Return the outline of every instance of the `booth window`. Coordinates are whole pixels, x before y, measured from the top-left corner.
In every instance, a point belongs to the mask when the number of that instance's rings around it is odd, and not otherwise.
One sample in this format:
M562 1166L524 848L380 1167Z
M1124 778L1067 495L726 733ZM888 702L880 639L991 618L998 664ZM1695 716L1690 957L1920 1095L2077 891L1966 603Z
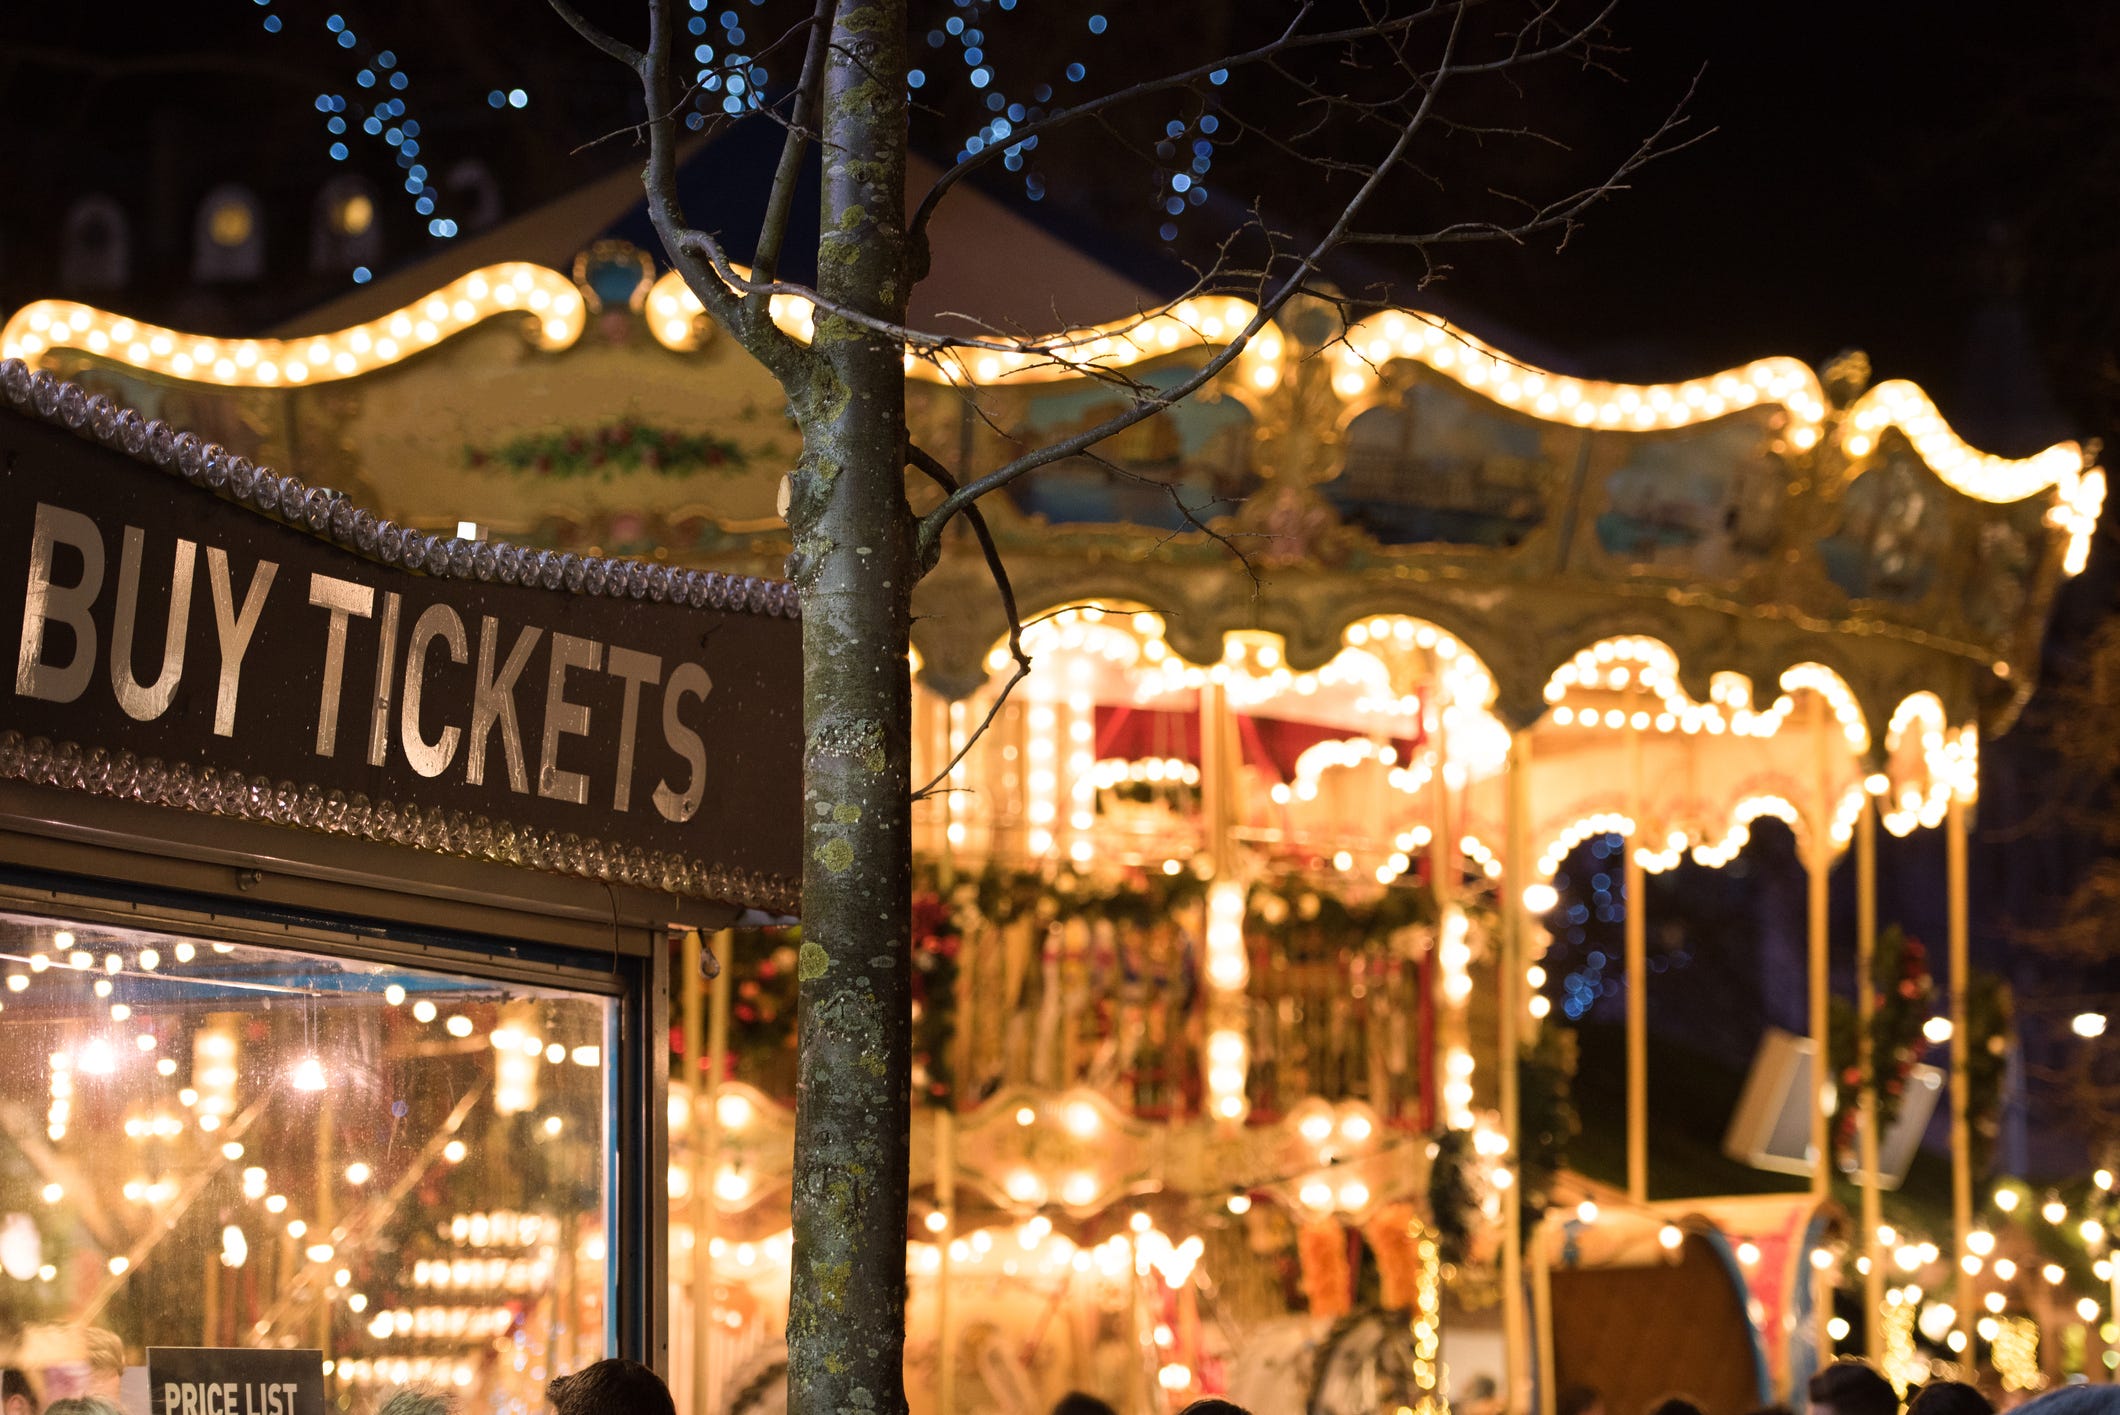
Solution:
M484 1408L536 1408L544 1380L610 1353L611 1128L608 1075L618 1008L609 998L289 949L0 913L0 1332L21 1333L6 1364L44 1373L47 1392L90 1382L119 1342L134 1367L151 1345L321 1348L333 1387L358 1407L400 1382L452 1387Z

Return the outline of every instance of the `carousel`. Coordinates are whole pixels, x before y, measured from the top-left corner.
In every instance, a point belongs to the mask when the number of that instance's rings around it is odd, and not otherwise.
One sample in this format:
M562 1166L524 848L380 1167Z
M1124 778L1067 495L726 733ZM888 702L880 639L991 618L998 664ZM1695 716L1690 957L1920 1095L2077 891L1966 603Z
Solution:
M1036 1415L1073 1389L1142 1415L1217 1393L1259 1409L1432 1415L1452 1403L1550 1411L1560 1388L1591 1383L1621 1404L1686 1387L1723 1415L1787 1397L1832 1353L1867 1352L1913 1378L1910 1330L1926 1321L1937 1358L2053 1377L2098 1318L2039 1293L2033 1260L1994 1261L1995 1237L1970 1080L2007 1038L1968 1010L1966 860L1982 739L2007 731L2032 689L2052 591L2084 564L2105 478L2075 443L2010 460L1966 445L1917 386L1872 379L1860 354L1815 369L1787 357L1646 387L1538 369L1433 316L1382 310L1344 332L1323 308L1294 308L1201 395L988 501L1035 668L1017 684L1003 615L977 554L960 546L919 589L914 630L920 970L907 1386L917 1415ZM413 529L771 574L789 548L774 497L798 446L775 387L642 252L604 242L566 273L526 264L485 267L345 328L276 339L208 339L57 300L14 312L0 349L357 497ZM678 939L724 964L672 1001L670 1366L683 1407L731 1413L773 1407L786 1304L797 927ZM1781 1138L1787 1194L1656 1201L1650 1179L1646 875L1735 860L1768 818L1792 834L1809 879L1807 1028ZM1244 325L1241 301L1206 299L1078 332L1072 366L990 352L907 367L915 437L974 467L1103 419L1123 395L1099 371L1169 383ZM1912 1022L1947 1049L1953 1199L1945 1233L1926 1245L1886 1225L1880 1147L1907 1071L1885 1020L1911 1013L1878 985L1877 830L1946 836L1949 993ZM1570 1170L1573 995L1544 964L1564 885L1593 849L1624 908L1625 1182L1599 1185ZM1653 1376L1630 1371L1603 1334L1619 1314L1669 1355ZM1845 856L1858 901L1853 937L1831 937L1828 878ZM1853 1025L1834 1037L1833 958L1854 959ZM355 1334L349 1360L388 1361L394 1333ZM806 335L808 311L784 301L782 326Z

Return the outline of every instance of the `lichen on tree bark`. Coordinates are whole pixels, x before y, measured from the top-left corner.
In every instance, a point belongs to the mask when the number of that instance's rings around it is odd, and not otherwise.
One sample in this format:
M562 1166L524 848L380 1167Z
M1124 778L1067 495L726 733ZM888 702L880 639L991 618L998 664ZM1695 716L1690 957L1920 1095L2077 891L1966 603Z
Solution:
M788 511L804 619L805 869L789 1342L789 1408L804 1415L896 1414L901 1410L910 1098L910 690L907 657L915 523L905 498L903 352L893 340L825 314L810 345L820 359L797 410L807 438ZM818 113L823 191L818 291L829 300L896 325L904 316L904 0L843 0L835 9Z

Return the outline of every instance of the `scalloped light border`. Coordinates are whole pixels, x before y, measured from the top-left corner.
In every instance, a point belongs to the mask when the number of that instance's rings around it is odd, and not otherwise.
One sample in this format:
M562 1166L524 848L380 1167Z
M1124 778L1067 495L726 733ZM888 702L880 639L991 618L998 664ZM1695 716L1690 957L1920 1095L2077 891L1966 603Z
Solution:
M486 266L391 314L339 332L288 340L206 338L141 323L73 301L42 300L23 307L0 328L0 357L39 361L56 348L75 348L148 372L222 386L283 387L348 378L399 361L494 315L516 311L534 316L534 338L547 351L571 347L585 327L586 303L571 279L546 267L520 262ZM1757 406L1776 404L1789 415L1784 435L1798 453L1817 448L1827 428L1829 406L1817 373L1797 359L1779 355L1699 378L1665 384L1636 385L1566 377L1512 358L1443 318L1392 309L1360 320L1329 351L1334 391L1351 402L1376 390L1383 366L1398 359L1414 361L1505 407L1551 423L1588 429L1642 432L1683 428ZM2058 496L2047 523L2065 534L2064 573L2080 573L2106 493L2106 477L2075 441L2061 441L2025 459L1982 454L1954 433L1923 389L1907 380L1888 380L1862 393L1838 424L1838 447L1851 461L1870 454L1885 428L1897 427L1939 479L1966 496L1993 504L2018 502L2053 488ZM1256 314L1256 305L1234 297L1203 295L1145 315L996 348L951 349L934 358L905 355L907 376L931 383L974 385L1047 383L1075 376L1083 366L1115 370L1186 349L1222 346ZM679 353L699 348L703 307L674 269L653 282L644 304L648 327L656 341ZM1271 391L1286 377L1292 350L1271 326L1237 360L1237 379L1253 392ZM813 307L798 296L772 296L771 317L791 337L807 343L814 330Z
M8 358L0 361L0 395L16 410L132 457L369 559L442 578L490 581L617 599L639 599L795 619L800 609L790 583L424 534L354 507L344 494L277 474L78 386ZM347 796L314 786L160 761L0 730L0 778L254 819L793 913L799 905L799 881L487 818L477 814Z
M188 334L116 315L74 301L40 300L20 308L0 329L0 359L40 360L55 349L78 348L150 373L231 387L285 387L344 379L388 365L422 351L487 318L513 312L532 316L537 345L552 352L575 344L586 325L586 304L575 284L561 273L535 264L515 262L487 266L463 276L422 299L370 321L335 332L292 339L224 339Z

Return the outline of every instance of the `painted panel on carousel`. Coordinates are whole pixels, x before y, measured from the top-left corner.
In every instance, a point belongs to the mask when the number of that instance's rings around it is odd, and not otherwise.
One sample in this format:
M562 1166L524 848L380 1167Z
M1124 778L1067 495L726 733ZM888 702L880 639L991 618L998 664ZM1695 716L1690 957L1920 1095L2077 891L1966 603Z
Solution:
M1785 471L1769 451L1774 434L1755 417L1726 418L1673 433L1625 440L1623 461L1604 478L1603 508L1594 517L1595 540L1606 554L1638 565L1713 581L1729 580L1772 553L1785 500Z
M1831 580L1850 597L1912 604L1924 599L1935 580L1952 538L1951 520L1935 478L1909 450L1887 454L1859 475L1845 493L1832 529L1818 542L1818 553Z
M1397 404L1371 408L1356 416L1347 427L1344 470L1320 489L1345 520L1388 545L1442 543L1504 548L1515 546L1546 519L1547 507L1540 473L1542 436L1538 428L1440 382L1413 382Z
M1007 492L1017 509L1055 524L1088 523L1136 525L1171 531L1187 525L1187 513L1202 522L1232 513L1254 485L1252 415L1237 399L1202 393L1099 444L1096 457L1079 457L1060 462L1012 484ZM1096 382L1073 382L1032 392L1002 424L1009 430L1002 452L1013 456L1093 427L1125 409L1128 394L1120 387ZM1190 372L1183 366L1166 366L1135 375L1152 387L1172 387Z
M1972 532L1975 541L1971 569L1959 579L1958 595L1961 609L1974 633L1988 643L2004 643L2023 622L2029 591L2054 533L2046 526L2043 506L2036 500L2027 500L1978 519Z

